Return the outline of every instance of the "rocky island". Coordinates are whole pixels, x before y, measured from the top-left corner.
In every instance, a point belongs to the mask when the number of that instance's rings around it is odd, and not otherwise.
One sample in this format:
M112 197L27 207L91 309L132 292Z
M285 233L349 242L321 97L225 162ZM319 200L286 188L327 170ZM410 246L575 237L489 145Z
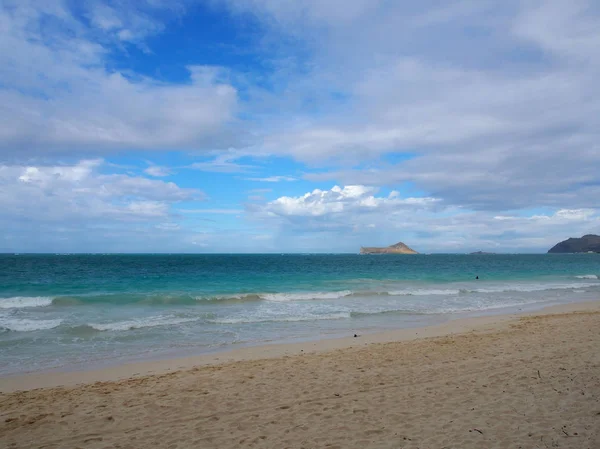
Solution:
M494 255L498 253L491 252L478 251L469 253L471 255Z
M581 238L570 238L557 244L548 251L548 253L600 253L600 236L591 234L582 236Z
M419 254L417 252L401 242L397 243L397 244L386 247L361 247L360 254Z

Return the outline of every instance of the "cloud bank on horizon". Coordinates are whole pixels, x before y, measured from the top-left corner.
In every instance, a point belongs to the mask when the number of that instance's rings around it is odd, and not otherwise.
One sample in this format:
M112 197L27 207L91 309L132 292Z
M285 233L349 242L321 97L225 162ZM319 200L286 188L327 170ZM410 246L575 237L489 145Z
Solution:
M318 0L91 0L83 3L66 0L5 0L0 9L0 252L230 252L293 251L356 252L361 245L388 245L400 240L421 251L544 251L563 238L600 232L600 97L600 4L592 0L509 1L471 0L407 2Z

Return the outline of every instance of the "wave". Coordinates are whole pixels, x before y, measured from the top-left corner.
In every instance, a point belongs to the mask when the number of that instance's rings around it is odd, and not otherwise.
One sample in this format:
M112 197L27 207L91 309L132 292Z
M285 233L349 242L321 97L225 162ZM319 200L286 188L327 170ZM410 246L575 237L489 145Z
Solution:
M458 289L416 289L414 290L403 290L384 292L390 296L417 296L440 295L456 295L462 292Z
M578 282L580 283L556 284L535 284L529 285L525 284L521 285L514 285L491 287L472 289L464 289L460 292L469 293L492 293L515 292L532 292L539 291L560 290L579 289L583 288L600 287L600 283L586 283Z
M46 330L55 328L61 325L62 321L61 319L49 320L35 320L11 318L2 318L0 321L0 329L7 331L24 332L28 332L40 330Z
M96 304L127 305L131 304L150 305L193 305L197 302L195 297L187 294L171 294L167 293L163 294L124 293L123 293L117 294L104 294L73 296L58 296L53 299L52 305L61 306L91 305Z
M297 293L293 292L285 293L278 293L243 295L237 296L236 299L243 300L262 300L284 302L291 301L322 300L358 297L385 296L453 296L462 294L485 293L524 292L530 292L552 290L562 290L600 287L600 283L590 283L578 282L574 283L550 284L513 284L476 288L417 288L382 291L373 290L367 291L356 291L348 290L332 292L305 292ZM591 277L584 279L594 279Z
M321 292L289 293L260 294L258 296L262 299L269 301L285 302L290 301L317 300L336 299L353 295L355 293L349 290L333 292Z
M17 296L19 297L0 298L0 309L20 308L41 307L45 307L51 305L53 301L53 297L46 297L42 296L36 297L27 297Z
M197 321L201 319L201 317L184 317L162 316L153 316L155 317L140 318L131 320L108 323L90 323L86 325L98 331L124 331L150 327L168 326L180 324Z
M85 302L80 299L72 297L55 297L52 301L52 305L55 306L72 306L81 305L85 303Z
M200 303L205 302L244 302L259 301L263 300L260 294L252 293L240 293L238 294L224 294L218 295L196 296L194 297L195 301Z
M483 283L466 287L464 283L439 286L403 286L400 282L396 288L389 286L385 289L362 290L316 291L253 293L233 293L198 295L187 293L154 293L150 294L138 293L129 293L50 297L44 296L18 296L7 298L0 298L0 309L13 309L34 307L59 306L73 306L98 304L125 305L147 305L168 306L185 305L190 306L206 304L227 303L239 303L259 301L284 302L303 301L335 300L345 298L362 298L384 296L452 296L468 294L491 294L509 292L531 292L551 290L583 289L588 288L600 287L599 275L588 274L575 276L578 281L558 283L505 283L489 284Z
M250 293L228 294L205 296L196 296L195 299L199 302L240 302L263 301L283 302L294 301L319 300L336 299L348 296L352 296L356 293L347 289L343 291L321 292L290 292L268 293Z
M291 316L273 317L258 317L254 318L248 317L213 319L207 321L216 324L237 324L254 323L277 322L299 322L306 321L329 320L335 320L351 318L351 312L341 312L337 313L318 315Z

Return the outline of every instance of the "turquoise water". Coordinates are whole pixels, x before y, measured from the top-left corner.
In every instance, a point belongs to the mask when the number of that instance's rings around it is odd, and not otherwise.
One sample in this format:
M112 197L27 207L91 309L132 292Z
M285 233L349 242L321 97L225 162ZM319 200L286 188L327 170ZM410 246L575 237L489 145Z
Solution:
M414 256L304 255L0 255L0 375L58 368L66 369L87 367L123 361L203 353L241 345L327 337L430 324L461 316L540 307L551 304L597 299L600 292L600 256L593 254L575 255L418 255Z

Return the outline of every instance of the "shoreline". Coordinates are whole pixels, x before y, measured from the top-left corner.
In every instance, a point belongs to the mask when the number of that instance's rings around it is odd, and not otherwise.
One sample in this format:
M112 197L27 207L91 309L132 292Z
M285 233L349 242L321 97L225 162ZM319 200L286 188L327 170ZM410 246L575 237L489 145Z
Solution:
M131 372L141 364L85 373L69 373L70 379L47 375L46 383L67 379L85 384L0 394L0 447L88 448L92 449L149 447L170 449L193 447L212 449L325 448L329 449L440 448L550 448L575 449L600 447L600 300L591 302L552 307L539 312L458 320L439 326L328 341L255 348L221 356L218 360L194 357L144 365L154 373Z
M470 333L487 333L501 330L519 321L520 318L580 312L600 312L600 300L580 302L548 306L538 310L521 312L452 319L443 323L429 326L390 330L351 337L334 338L288 343L275 343L231 349L199 355L120 364L96 369L71 371L46 371L0 377L0 393L4 394L41 388L72 387L99 382L113 382L150 376L157 376L198 367L219 366L239 362L284 358L302 355L323 353L372 345L419 340L436 337L453 336Z

